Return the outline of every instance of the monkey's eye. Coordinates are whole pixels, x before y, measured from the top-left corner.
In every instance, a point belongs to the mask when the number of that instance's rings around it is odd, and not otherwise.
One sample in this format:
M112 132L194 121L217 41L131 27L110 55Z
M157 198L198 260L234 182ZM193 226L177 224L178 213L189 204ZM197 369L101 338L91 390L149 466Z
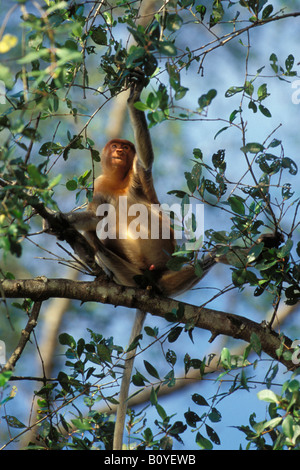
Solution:
M129 146L127 145L123 145L122 148L127 151L129 150Z
M117 145L116 144L112 144L111 147L112 149L116 149L117 147Z

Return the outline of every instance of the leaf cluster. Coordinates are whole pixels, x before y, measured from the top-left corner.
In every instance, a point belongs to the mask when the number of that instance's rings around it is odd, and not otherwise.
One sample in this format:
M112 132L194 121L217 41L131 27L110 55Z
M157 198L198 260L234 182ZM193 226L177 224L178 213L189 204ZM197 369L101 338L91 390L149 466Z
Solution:
M282 387L280 395L275 393L269 389L261 390L257 395L259 399L269 403L268 410L268 418L257 422L255 412L250 416L249 423L251 425L238 427L238 429L244 433L248 442L247 449L254 448L257 450L299 450L300 442L300 382L295 378L297 372L293 377L285 382Z

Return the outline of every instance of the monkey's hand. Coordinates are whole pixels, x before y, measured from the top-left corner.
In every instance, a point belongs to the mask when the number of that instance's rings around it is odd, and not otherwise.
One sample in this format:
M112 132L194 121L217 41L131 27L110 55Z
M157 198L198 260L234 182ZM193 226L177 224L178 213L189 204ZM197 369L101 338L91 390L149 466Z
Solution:
M257 241L257 243L264 243L264 247L267 248L278 248L283 241L284 243L284 237L282 233L275 231L277 232L262 234Z
M259 262L263 259L263 254L269 249L274 248L278 248L284 240L282 233L277 232L262 234L252 246L248 248L245 248L237 246L232 246L229 250L222 254L222 246L218 244L215 248L216 256L215 260L219 263L225 264L237 267L245 267L249 262L249 255L250 251L256 245L263 244L262 250L261 250L259 255L255 259L252 259L251 263L254 262L255 264ZM221 248L221 252L217 254L219 248Z
M149 81L149 80L145 75L143 71L138 67L137 67L133 70L132 70L130 74L128 79L128 83L130 87L130 94L128 100L129 103L134 103L138 101L139 101L142 90L148 85Z
M62 213L58 211L50 210L52 209L47 208L43 220L43 224L42 224L44 232L56 236L60 240L64 239L63 233L70 225L67 215Z
M103 271L95 261L95 250L92 244L88 243L90 241L77 230L82 230L81 223L91 220L89 211L77 214L72 212L70 213L66 213L56 212L49 209L45 209L40 214L43 218L43 228L46 233L53 235L59 240L64 240L71 246L78 257L84 264L90 268L95 275L102 275ZM95 216L92 220L92 227L95 231L95 222L99 220Z

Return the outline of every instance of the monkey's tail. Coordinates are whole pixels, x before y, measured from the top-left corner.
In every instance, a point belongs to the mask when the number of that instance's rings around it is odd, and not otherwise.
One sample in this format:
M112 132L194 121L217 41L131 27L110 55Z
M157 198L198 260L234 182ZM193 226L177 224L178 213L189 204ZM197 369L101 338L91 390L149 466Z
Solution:
M124 431L128 397L129 393L129 389L130 383L134 360L136 353L137 347L132 350L128 351L126 357L125 362L125 366L122 379L119 396L119 404L117 410L115 428L114 433L113 446L113 450L122 450L123 436ZM132 329L130 338L129 342L130 346L138 335L140 335L146 317L146 313L142 311L137 309L134 324Z

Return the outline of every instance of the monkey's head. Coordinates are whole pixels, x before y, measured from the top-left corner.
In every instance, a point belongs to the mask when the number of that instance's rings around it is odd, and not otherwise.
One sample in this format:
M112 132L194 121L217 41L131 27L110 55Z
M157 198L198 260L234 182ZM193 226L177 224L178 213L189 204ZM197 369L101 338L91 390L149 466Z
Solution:
M134 158L136 153L135 146L129 141L121 139L113 139L106 144L103 150L101 158L102 168L103 172L111 172L119 174L120 177L125 177L130 169L132 168Z

